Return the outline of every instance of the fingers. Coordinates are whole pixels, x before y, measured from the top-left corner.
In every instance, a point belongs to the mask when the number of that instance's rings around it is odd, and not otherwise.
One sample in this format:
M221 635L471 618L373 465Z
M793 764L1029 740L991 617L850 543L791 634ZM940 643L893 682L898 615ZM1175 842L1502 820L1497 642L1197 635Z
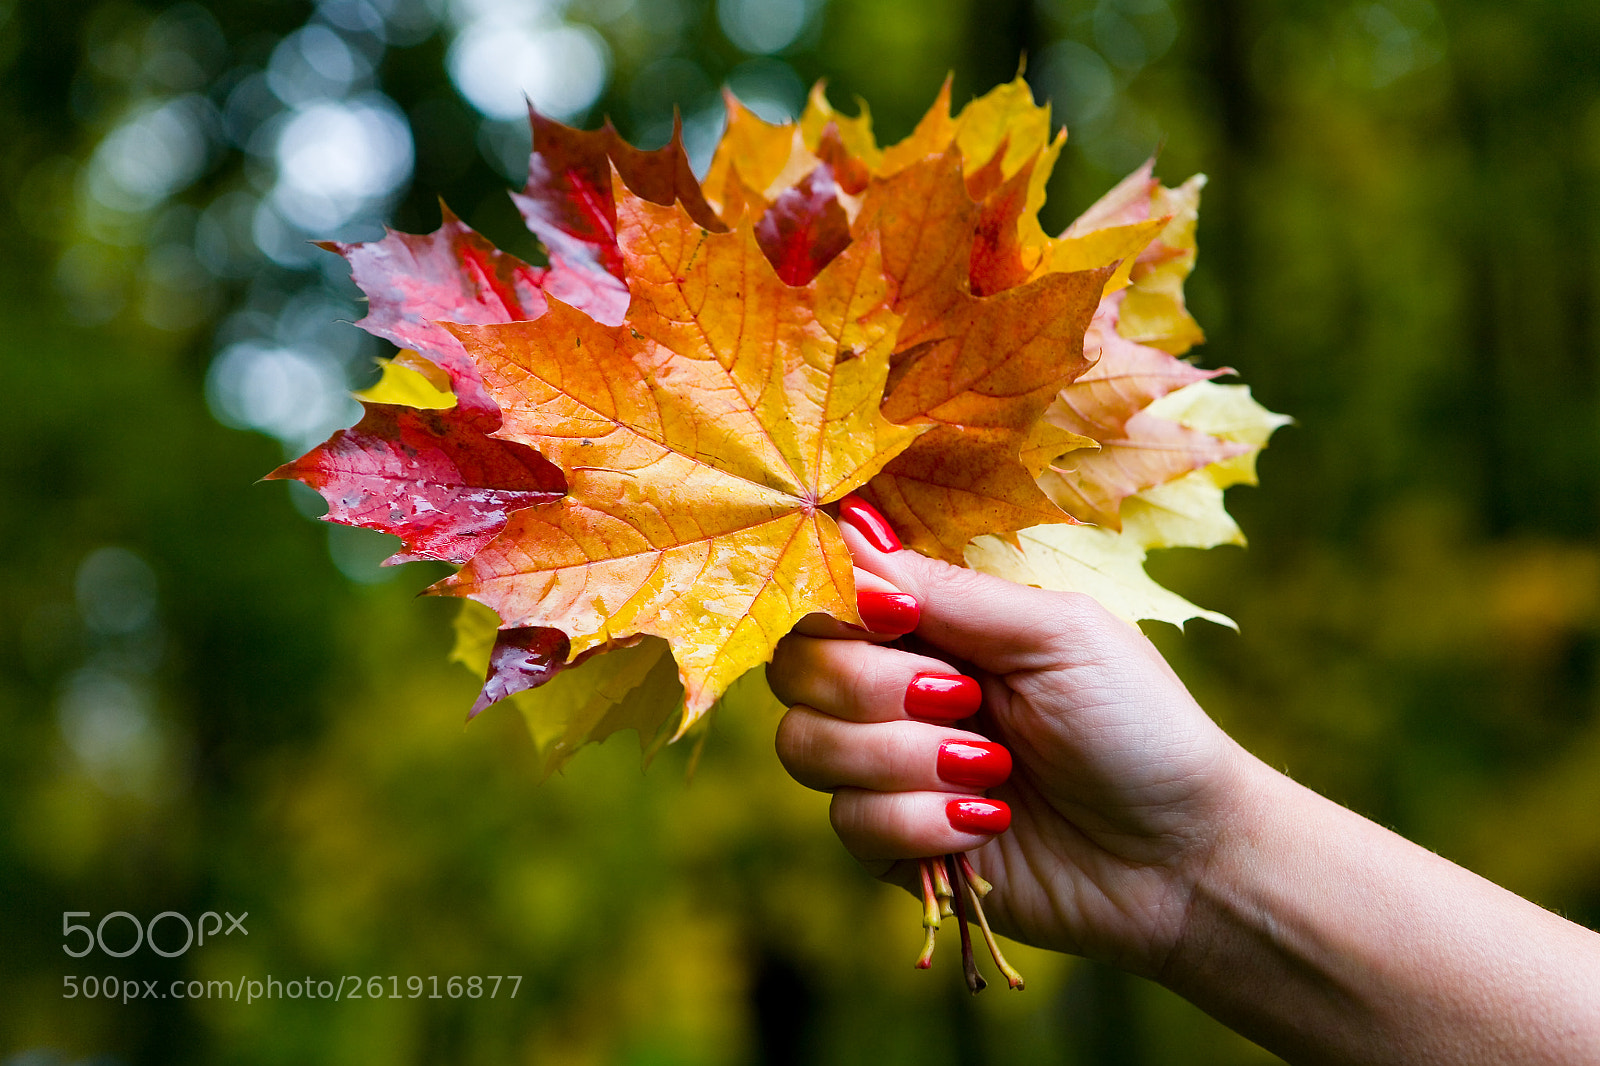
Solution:
M1010 825L1010 810L1003 802L972 797L956 797L940 792L879 792L844 787L836 792L829 811L833 827L848 851L864 864L884 864L897 860L968 851L982 846Z
M883 560L916 556L905 551L884 518L857 498L847 497L840 505L841 526L853 554L870 562L856 569L859 609L866 632L823 616L810 616L780 643L767 673L775 695L792 708L778 725L777 751L788 772L804 785L835 793L830 811L835 830L851 854L881 874L902 859L961 852L979 847L1009 827L1011 814L1006 803L971 794L1004 782L1013 768L1009 751L981 737L918 718L949 722L976 712L983 697L976 681L956 673L943 661L868 641L889 639L924 626L925 595L909 590ZM937 574L920 574L914 567L903 571L929 590L946 591ZM959 639L941 645L966 651ZM1004 591L1018 587L996 580Z
M954 673L948 665L934 658L856 640L816 639L791 634L779 643L767 675L775 696L787 705L803 704L840 718L861 722L888 722L912 717L952 722L977 712L982 696L976 681Z
M777 754L789 773L800 783L823 792L849 786L880 791L936 791L968 793L1002 784L1012 772L1012 758L1005 748L978 735L923 722L903 721L866 724L844 721L802 705L791 709L779 723L776 740Z
M841 529L860 573L868 573L915 599L920 612L915 632L932 644L955 651L978 667L999 674L1059 664L1063 648L1112 632L1132 636L1135 632L1086 595L1036 589L903 550L885 551L889 543L862 516L865 505L841 510Z

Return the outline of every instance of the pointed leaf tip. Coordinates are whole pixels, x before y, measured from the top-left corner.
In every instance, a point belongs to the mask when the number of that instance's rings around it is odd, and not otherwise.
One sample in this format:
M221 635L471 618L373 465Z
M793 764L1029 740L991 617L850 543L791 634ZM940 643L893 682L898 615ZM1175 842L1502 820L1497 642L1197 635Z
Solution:
M508 516L516 510L560 499L567 489L562 473L533 448L488 436L474 414L456 409L422 409L367 403L365 416L356 426L342 430L304 456L273 471L268 479L296 478L318 491L329 503L328 521L399 535L405 546L392 562L426 559L464 563L504 529Z

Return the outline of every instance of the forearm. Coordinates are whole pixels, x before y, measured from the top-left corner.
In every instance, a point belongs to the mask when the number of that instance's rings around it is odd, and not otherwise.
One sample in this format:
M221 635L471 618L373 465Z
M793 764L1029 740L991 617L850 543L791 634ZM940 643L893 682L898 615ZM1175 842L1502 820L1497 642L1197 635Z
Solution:
M1529 903L1253 762L1238 816L1199 885L1183 935L1160 975L1162 982L1238 1030L1296 1063L1600 1063L1600 936Z

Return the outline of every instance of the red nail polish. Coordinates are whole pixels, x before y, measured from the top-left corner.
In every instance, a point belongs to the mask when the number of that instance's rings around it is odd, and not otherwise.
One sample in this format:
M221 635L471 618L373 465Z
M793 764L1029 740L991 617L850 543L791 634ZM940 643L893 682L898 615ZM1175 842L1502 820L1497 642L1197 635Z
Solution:
M904 700L904 710L912 717L952 721L970 716L978 710L982 701L982 692L976 680L962 675L925 673L915 676L908 686Z
M850 494L840 500L840 519L848 522L864 536L875 549L886 553L899 552L903 546L895 532L881 513L857 495Z
M937 757L937 773L942 780L950 784L979 789L995 786L1006 780L1012 771L1012 758L1006 748L996 743L960 740L947 740L940 745Z
M920 608L915 598L909 594L859 590L858 595L858 609L866 630L881 634L905 634L915 629L920 617Z
M1003 802L984 799L969 798L949 801L946 808L947 818L952 827L960 831L981 834L998 834L1008 829L1012 818L1010 808Z

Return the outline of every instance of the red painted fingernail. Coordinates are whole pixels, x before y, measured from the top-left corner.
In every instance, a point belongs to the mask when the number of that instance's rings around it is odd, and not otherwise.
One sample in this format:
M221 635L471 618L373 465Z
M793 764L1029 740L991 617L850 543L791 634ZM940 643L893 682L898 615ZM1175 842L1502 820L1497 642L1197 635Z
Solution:
M937 773L942 780L950 784L979 789L995 786L1006 780L1012 771L1012 757L1006 748L996 743L960 740L947 740L940 745L937 757Z
M889 553L901 551L903 546L893 529L880 512L858 496L851 494L840 500L840 517L851 524L879 551Z
M914 677L907 687L904 702L905 712L912 717L945 720L955 720L970 716L978 710L982 701L982 692L976 680L962 675L925 673Z
M881 634L904 634L916 629L920 616L920 607L915 598L908 594L861 590L858 594L858 609L866 630Z
M1011 823L1011 810L1004 802L985 799L968 798L949 801L946 808L947 818L952 827L960 831L983 834L997 834L1005 831Z

